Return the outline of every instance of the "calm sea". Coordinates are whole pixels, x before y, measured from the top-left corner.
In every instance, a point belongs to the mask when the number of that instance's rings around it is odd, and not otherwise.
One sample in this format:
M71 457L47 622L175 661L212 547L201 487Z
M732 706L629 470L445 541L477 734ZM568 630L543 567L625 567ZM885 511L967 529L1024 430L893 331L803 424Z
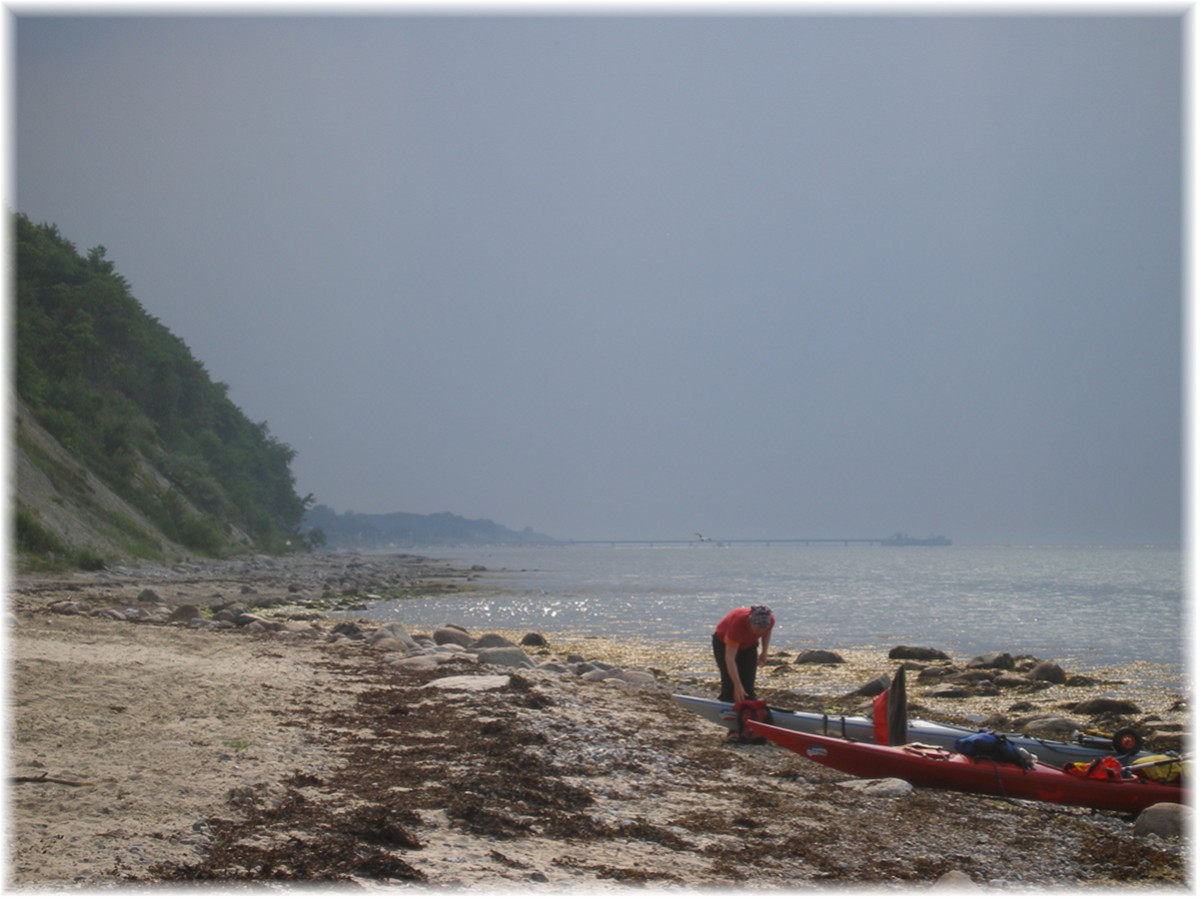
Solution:
M452 621L472 629L501 628L673 641L706 642L716 621L731 608L765 602L775 611L778 622L772 644L780 649L887 649L898 644L934 647L958 657L999 650L1095 667L1145 661L1181 669L1190 663L1190 616L1183 598L1183 555L1178 548L1130 547L904 547L774 544L691 545L584 545L417 549L424 555L487 568L472 593L424 600L382 604L373 611L382 617L392 614L424 627Z

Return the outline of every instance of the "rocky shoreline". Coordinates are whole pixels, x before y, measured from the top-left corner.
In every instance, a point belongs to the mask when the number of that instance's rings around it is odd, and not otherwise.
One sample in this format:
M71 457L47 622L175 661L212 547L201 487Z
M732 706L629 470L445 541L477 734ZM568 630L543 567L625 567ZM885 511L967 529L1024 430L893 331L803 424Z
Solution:
M964 883L1014 890L1112 887L1183 891L1191 886L1191 834L1142 833L1131 816L925 790L886 792L771 746L740 745L669 698L671 693L713 694L702 648L657 649L556 635L476 633L468 622L416 634L406 623L327 615L378 599L469 589L486 574L415 556L322 555L136 567L62 577L17 576L10 588L14 728L10 743L13 849L7 881L13 887L314 882L371 887L392 884L489 890L582 890L620 887L881 889ZM1002 653L989 660L907 659L880 652L818 661L777 650L762 681L768 701L788 708L862 708L880 672L909 667L912 708L941 717L989 708L995 726L1037 729L1136 726L1157 750L1189 745L1190 712L1179 693L1120 697L1123 704L1081 706L1112 693L1120 673L1067 673L1047 662Z

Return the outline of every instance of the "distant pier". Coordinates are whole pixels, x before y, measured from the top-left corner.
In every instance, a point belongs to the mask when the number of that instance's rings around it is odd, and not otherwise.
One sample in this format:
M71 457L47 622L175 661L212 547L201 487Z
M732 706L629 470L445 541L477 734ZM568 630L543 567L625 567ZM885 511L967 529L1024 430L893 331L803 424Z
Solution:
M567 540L559 543L574 545L638 545L642 546L711 544L718 545L759 545L792 544L813 545L821 544L897 546L952 546L951 539L941 536L925 538L914 538L898 532L888 537L823 537L801 538L740 538L728 539L701 537L686 539L663 539L659 540L637 539L607 540Z

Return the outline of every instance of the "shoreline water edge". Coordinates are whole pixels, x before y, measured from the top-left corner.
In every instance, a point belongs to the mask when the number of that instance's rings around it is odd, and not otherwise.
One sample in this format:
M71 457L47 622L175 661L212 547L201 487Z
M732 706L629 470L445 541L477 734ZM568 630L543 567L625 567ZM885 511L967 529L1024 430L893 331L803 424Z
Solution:
M424 622L421 598L482 590L489 571L410 554L329 554L114 568L107 572L14 576L10 585L7 887L24 890L179 885L215 889L235 884L433 889L579 891L650 888L874 891L938 886L1042 890L1190 891L1194 884L1190 807L1174 811L1169 824L1148 825L1141 817L850 778L772 745L742 745L671 699L672 693L715 696L717 679L709 648L579 633L492 631L474 622ZM1018 646L1002 669L971 665L971 660L899 663L888 646L838 651L841 662L804 663L792 647L774 645L759 691L772 705L854 714L869 710L872 682L906 665L912 713L993 728L1137 728L1154 750L1191 751L1190 685L1124 663L1039 681ZM412 613L375 621L368 609L384 598Z

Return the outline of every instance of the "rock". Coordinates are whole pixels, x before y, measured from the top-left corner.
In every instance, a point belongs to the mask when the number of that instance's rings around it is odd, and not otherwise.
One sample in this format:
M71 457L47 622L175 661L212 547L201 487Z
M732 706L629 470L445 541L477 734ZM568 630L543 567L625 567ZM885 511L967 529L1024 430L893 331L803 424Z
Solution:
M486 633L468 645L473 649L481 649L503 647L515 647L517 646L513 641L498 634L492 633Z
M936 649L900 645L890 649L888 659L902 659L924 661L942 660L947 662L952 658L944 652Z
M881 778L879 779L861 779L840 783L840 786L871 797L896 797L905 796L914 792L911 784L899 778Z
M1034 666L1028 673L1028 677L1033 680L1049 682L1055 684L1064 684L1066 680L1066 675L1062 667L1053 662L1047 661L1043 661Z
M1166 802L1152 805L1141 812L1134 823L1133 832L1135 836L1156 835L1162 837L1181 837L1189 833L1194 814L1192 808L1181 804Z
M963 698L971 696L971 692L961 686L948 685L938 687L930 691L927 696L931 698L941 698L952 699Z
M420 654L411 655L403 654L397 654L393 656L384 657L387 663L395 667L419 671L436 669L440 663L438 657L432 655Z
M522 637L520 642L520 646L547 647L549 642L540 634L532 632Z
M963 684L978 684L984 682L991 682L994 676L992 670L986 670L976 669L955 674L951 678L952 682Z
M574 665L574 673L578 676L582 677L596 671L606 673L615 668L608 664L593 660L584 661L574 655L568 656L568 663ZM589 680L600 680L604 677L603 673L600 677L593 677Z
M233 623L238 626L244 628L252 626L257 626L256 630L275 630L280 627L280 623L246 612L234 614Z
M620 675L621 679L630 684L641 686L651 687L657 685L657 680L653 674L644 670L623 670Z
M363 630L359 624L355 622L340 622L334 626L331 630L334 635L343 636L351 640L360 641L365 640L366 636Z
M958 670L953 666L932 666L921 670L917 675L917 681L922 684L941 681L958 673Z
M877 678L863 685L853 692L855 695L874 696L878 694L889 687L891 683L891 677L887 675L882 675Z
M1183 733L1170 731L1160 731L1156 730L1146 735L1146 742L1159 750L1171 750L1182 753L1188 744Z
M967 663L967 668L980 669L978 668L1013 670L1015 666L1013 658L1009 653L1001 652L991 652L977 656Z
M404 646L410 648L416 647L417 643L409 633L406 627L399 623L389 623L378 628L366 639L368 644L373 647L380 642L389 640L398 642Z
M478 661L482 664L510 667L533 668L535 663L520 648L513 646L509 647L501 647L485 648L478 653Z
M509 675L488 675L476 676L463 675L459 676L450 676L434 680L427 684L426 688L437 690L450 690L476 692L503 689L509 685L510 679Z
M841 655L833 651L821 650L806 650L798 654L794 661L796 664L841 664L846 661Z
M1080 715L1094 716L1107 714L1118 715L1137 715L1141 713L1141 709L1133 702L1103 697L1084 701L1070 708L1070 712Z
M79 615L83 612L80 605L73 601L56 601L48 607L51 612L63 615Z
M1062 740L1069 739L1072 734L1082 728L1082 723L1059 715L1042 713L1034 713L1032 715L1014 720L1012 729L1037 737Z
M1025 676L1012 673L1003 673L992 679L992 683L1001 688L1020 688L1032 691L1035 690L1045 690L1048 686L1048 682L1036 682Z
M382 653L404 652L413 649L403 642L393 637L385 637L369 644L370 648L375 651Z
M964 891L973 889L977 887L968 875L959 870L950 870L938 878L932 886L932 890L943 891Z
M472 639L466 631L455 626L442 626L434 631L433 639L437 644L449 643L456 644L464 648L471 645Z

